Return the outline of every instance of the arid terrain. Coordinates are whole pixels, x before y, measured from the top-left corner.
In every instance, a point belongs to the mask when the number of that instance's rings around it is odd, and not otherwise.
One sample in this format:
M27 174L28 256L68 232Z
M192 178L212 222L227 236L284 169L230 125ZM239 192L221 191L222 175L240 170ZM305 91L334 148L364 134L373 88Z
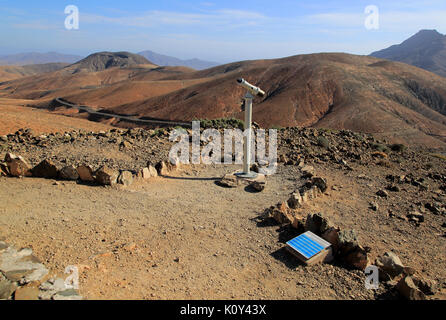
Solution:
M360 245L368 248L368 260L372 263L386 252L393 252L420 277L429 281L431 293L427 299L444 299L446 291L446 258L444 251L446 237L446 182L445 157L417 148L392 148L370 136L351 132L294 128L281 131L279 135L279 153L281 161L277 174L268 177L265 189L260 193L244 188L224 188L215 183L224 175L240 168L234 165L186 166L161 176L135 182L129 186L117 185L109 187L55 179L1 177L0 182L0 233L4 239L20 247L32 248L36 256L55 274L62 276L66 266L75 265L81 270L80 294L88 299L401 299L393 281L382 282L379 291L367 290L364 285L364 272L351 267L337 259L331 263L306 267L284 249L285 243L302 232L286 223L280 224L273 219L261 219L266 209L286 200L302 182L302 162L315 168L314 174L325 179L328 187L323 195L305 204L297 213L306 218L307 214L320 212L335 226L343 230L355 229ZM166 159L171 144L168 140L168 131L114 130L97 133L77 131L51 135L41 138L26 131L10 134L2 144L2 156L8 152L21 155L33 166L48 158L57 166L90 164L95 170L105 164L116 169L137 171L149 164ZM423 219L413 220L414 211L422 215Z

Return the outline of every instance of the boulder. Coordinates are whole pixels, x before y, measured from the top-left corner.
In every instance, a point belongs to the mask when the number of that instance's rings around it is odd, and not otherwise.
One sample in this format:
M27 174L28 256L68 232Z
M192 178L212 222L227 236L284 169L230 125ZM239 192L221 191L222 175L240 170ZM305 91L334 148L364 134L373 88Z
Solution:
M375 264L380 270L382 272L386 275L387 275L392 279L397 276L403 273L405 269L405 267L402 263L398 256L392 252L386 252L384 255L377 258ZM384 279L383 276L382 279Z
M32 169L32 175L35 177L45 178L50 179L54 179L58 177L58 170L55 164L50 160L45 159L40 163Z
M148 165L148 168L151 176L153 177L157 177L158 175L158 173L156 169L152 165Z
M411 276L406 276L401 279L398 283L396 287L399 293L404 297L409 300L425 300L426 298L425 294L416 286Z
M161 161L155 167L157 171L160 176L167 176L169 173L170 169L169 162Z
M272 213L272 217L280 224L284 224L291 223L291 225L294 221L294 218L290 211L288 206L286 202L281 202L273 209Z
M340 253L346 253L354 248L359 245L358 243L357 236L355 230L343 230L338 233L339 237L339 243L340 249L342 252Z
M339 247L338 254L341 260L348 266L355 269L364 270L369 264L368 251L360 245L359 245L356 233L354 230L343 230L338 233L339 239Z
M59 173L60 178L64 180L68 180L75 181L79 179L79 175L77 170L76 169L73 165L69 166L66 166L61 169Z
M122 171L124 172L121 172L118 178L118 183L122 184L126 186L128 186L132 184L133 182L133 176L131 172L127 171Z
M306 231L310 231L318 235L322 235L324 233L329 229L333 227L333 225L327 217L326 217L321 213L318 213L314 214L310 214L308 215L306 220L305 229Z
M114 185L117 183L118 175L119 177L119 172L110 168L106 166L102 167L96 171L96 180L99 184L104 185Z
M301 207L302 206L304 202L300 192L296 191L297 192L294 192L288 200L288 206L293 209L297 209Z
M323 233L321 237L331 244L333 249L333 253L336 254L339 248L339 234L338 234L340 230L336 228L332 227L331 227Z
M80 179L85 182L91 182L95 181L92 168L90 166L86 165L82 165L77 168L77 172L79 176Z
M345 263L350 267L361 270L365 270L369 264L369 260L367 250L365 250L362 246L358 245L352 250L347 253L343 258L344 263Z
M15 177L30 176L32 175L29 164L27 163L25 159L20 156L16 156L10 153L8 153L5 157L5 162L7 163L8 171L10 175Z

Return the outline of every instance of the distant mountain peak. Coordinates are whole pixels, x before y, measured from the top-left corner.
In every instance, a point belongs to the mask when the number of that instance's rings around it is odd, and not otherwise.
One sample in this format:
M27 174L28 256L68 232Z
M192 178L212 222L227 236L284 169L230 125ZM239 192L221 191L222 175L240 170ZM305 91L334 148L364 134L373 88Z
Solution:
M386 49L372 53L371 56L410 64L438 74L442 76L446 76L446 36L440 33L436 30L431 30L425 29L418 32L400 44L398 45L394 45Z

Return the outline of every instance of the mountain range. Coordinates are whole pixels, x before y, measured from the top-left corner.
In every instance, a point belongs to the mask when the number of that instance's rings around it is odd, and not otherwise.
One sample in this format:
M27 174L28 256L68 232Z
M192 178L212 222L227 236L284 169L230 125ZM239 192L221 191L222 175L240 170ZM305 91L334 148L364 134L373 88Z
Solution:
M206 61L198 59L183 60L173 57L156 53L152 51L142 51L137 54L141 55L146 58L153 63L160 66L183 66L198 70L207 69L219 65L219 63Z
M35 64L60 63L74 63L79 60L83 58L83 57L76 55L71 55L58 53L54 52L42 53L31 52L29 53L21 53L17 54L7 55L0 56L0 65L15 65L19 66Z

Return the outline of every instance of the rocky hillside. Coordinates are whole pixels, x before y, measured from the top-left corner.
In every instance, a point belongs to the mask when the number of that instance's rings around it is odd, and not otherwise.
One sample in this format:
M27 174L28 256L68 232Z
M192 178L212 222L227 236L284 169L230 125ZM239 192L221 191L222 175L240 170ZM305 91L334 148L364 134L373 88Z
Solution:
M142 56L134 54L127 52L99 52L91 55L68 67L70 69L76 72L83 70L90 72L102 71L110 68L117 67L123 68L137 66L137 65L152 64L152 63Z

